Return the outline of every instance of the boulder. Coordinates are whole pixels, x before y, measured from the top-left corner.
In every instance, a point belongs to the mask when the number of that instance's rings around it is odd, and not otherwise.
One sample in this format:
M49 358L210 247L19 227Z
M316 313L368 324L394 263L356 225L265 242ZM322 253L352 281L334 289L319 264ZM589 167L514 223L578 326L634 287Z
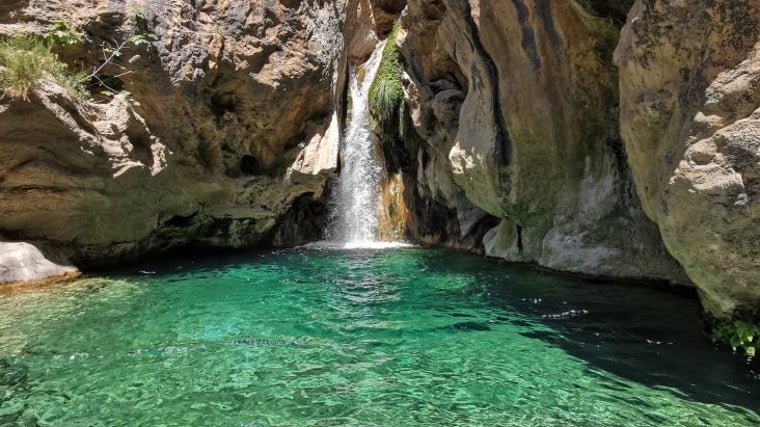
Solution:
M52 261L45 256L42 251L32 244L24 242L10 242L0 241L0 285L22 283L49 283L74 278L80 274L78 269L68 264L65 260L56 262Z

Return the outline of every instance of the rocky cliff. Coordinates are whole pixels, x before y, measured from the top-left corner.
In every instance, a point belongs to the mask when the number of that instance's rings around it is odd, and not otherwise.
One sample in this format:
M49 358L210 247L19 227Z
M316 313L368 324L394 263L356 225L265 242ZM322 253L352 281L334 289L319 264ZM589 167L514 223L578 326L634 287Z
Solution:
M610 11L601 12L574 2L516 1L506 3L494 1L467 2L445 1L412 1L401 21L406 33L400 41L407 59L411 100L416 127L427 143L420 183L432 197L439 197L455 208L465 224L487 214L501 221L484 236L487 254L515 261L534 262L553 269L601 275L683 280L679 268L663 247L655 225L645 216L636 197L619 131L617 71L610 61L623 15ZM463 197L479 209L474 209L460 201Z
M153 38L148 43L125 47L120 63L107 65L101 76L121 87L82 102L49 82L37 88L29 101L5 98L0 103L0 234L12 239L43 242L81 264L101 263L184 245L237 247L296 243L319 234L324 216L324 192L329 176L339 168L338 149L344 111L347 70L364 62L382 39L398 46L403 99L393 123L377 123L389 176L384 198L404 221L387 214L386 223L405 224L405 235L415 241L481 250L490 256L584 274L696 284L708 311L718 317L755 318L760 307L760 142L758 78L759 6L747 0L702 1L484 0L349 0L345 2L109 1L18 1L0 6L0 34L23 31L45 35L61 21L82 35L83 42L57 50L70 67L96 67L103 61L103 46L130 35L137 18Z
M93 96L83 102L55 85L45 82L28 100L4 98L0 103L0 231L6 238L44 242L64 252L78 264L91 265L118 260L181 245L236 247L276 243L292 243L317 236L321 215L294 222L293 204L309 211L322 211L319 200L328 177L337 165L338 126L335 76L341 62L345 4L338 2L130 1L5 1L0 11L0 34L29 33L43 35L62 25L81 41L55 48L71 68L91 69L106 64L89 89ZM134 33L137 20L148 43L128 43L112 63L104 60Z
M664 242L699 288L708 311L722 317L735 314L747 317L757 316L760 309L760 120L760 3L748 1L644 2L638 1L630 12L615 58L621 74L621 128L639 196L647 215L658 224Z
M758 36L758 5L745 1L702 2L698 5L667 1L567 2L516 0L508 2L411 0L399 18L402 29L397 39L405 61L405 95L421 145L416 162L405 167L414 178L406 197L415 217L408 232L423 240L458 245L465 239L479 242L486 223L500 221L482 237L486 254L514 261L531 262L557 270L621 277L652 278L696 284L708 312L718 317L757 319L760 265L757 186L758 164L756 63ZM445 225L443 234L425 225L432 218Z

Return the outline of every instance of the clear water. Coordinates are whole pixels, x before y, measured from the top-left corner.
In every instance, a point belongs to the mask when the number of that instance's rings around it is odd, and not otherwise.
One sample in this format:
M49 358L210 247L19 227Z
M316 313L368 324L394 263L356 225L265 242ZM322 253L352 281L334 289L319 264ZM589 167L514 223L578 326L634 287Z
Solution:
M49 426L638 426L760 426L760 382L742 361L715 349L700 335L697 325L698 307L695 298L613 283L591 283L546 275L452 251L414 249L345 251L302 249L201 260L167 260L128 271L53 287L0 293L0 425Z
M330 240L348 243L355 245L365 245L377 241L379 192L381 169L377 155L378 141L373 131L368 99L370 88L380 65L384 43L380 43L365 64L352 70L350 80L350 92L352 101L350 123L344 134L341 152L342 166L334 197L334 205L329 236Z

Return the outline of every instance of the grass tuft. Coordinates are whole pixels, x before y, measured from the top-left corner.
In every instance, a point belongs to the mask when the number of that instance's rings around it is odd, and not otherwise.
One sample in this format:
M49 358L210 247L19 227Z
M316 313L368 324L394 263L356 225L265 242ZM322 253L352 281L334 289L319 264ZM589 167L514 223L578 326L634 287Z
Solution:
M38 37L30 35L18 35L12 37L0 39L0 89L3 93L3 97L20 98L28 101L29 94L45 80L50 80L67 89L73 94L78 94L83 90L81 83L83 75L69 72L67 65L60 61L57 55L52 52L48 44Z

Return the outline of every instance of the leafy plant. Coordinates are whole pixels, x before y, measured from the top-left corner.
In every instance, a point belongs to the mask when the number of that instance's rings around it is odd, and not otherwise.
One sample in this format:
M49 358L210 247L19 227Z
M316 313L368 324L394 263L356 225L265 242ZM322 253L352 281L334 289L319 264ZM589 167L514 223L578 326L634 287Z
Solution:
M49 45L75 45L83 43L83 38L67 24L64 22L60 21L55 23L49 32L44 37L48 44Z
M83 90L82 83L83 75L69 72L67 65L60 61L57 55L52 52L48 44L38 37L30 35L19 35L0 40L0 88L3 92L3 96L7 96L28 100L29 93L46 79L53 81L75 94L80 94Z
M724 343L730 345L735 352L740 351L744 353L749 359L753 359L760 351L760 325L754 324L740 320L732 321L721 321L714 325L711 334L713 341L717 343Z
M124 90L120 92L123 96L124 97L124 101L132 107L137 107L141 105L141 104L134 99L132 93L128 91Z
M138 33L132 35L128 37L127 42L135 46L144 46L148 47L152 46L153 42L157 41L157 37L155 35L148 33Z
M102 46L103 60L98 67L94 67L91 73L85 78L94 83L89 86L101 89L101 93L108 93L115 94L121 92L121 88L116 87L122 85L118 79L133 72L128 66L121 64L118 60L123 54L125 49L129 46L139 47L144 46L149 50L158 38L150 31L150 22L147 10L140 6L134 5L127 21L131 28L129 34L120 42L114 40L112 45L105 42ZM101 73L109 66L119 69L119 73L105 77ZM131 64L140 56L136 55L127 61ZM140 104L135 101L129 104L138 107ZM131 94L127 92L128 98L132 99Z
M137 46L143 46L150 47L158 38L151 32L150 17L149 12L145 7L138 5L132 5L129 16L127 21L132 29L130 34L127 39L127 43Z
M136 4L132 4L129 9L130 11L129 15L131 20L147 20L148 16L148 10L142 5Z

